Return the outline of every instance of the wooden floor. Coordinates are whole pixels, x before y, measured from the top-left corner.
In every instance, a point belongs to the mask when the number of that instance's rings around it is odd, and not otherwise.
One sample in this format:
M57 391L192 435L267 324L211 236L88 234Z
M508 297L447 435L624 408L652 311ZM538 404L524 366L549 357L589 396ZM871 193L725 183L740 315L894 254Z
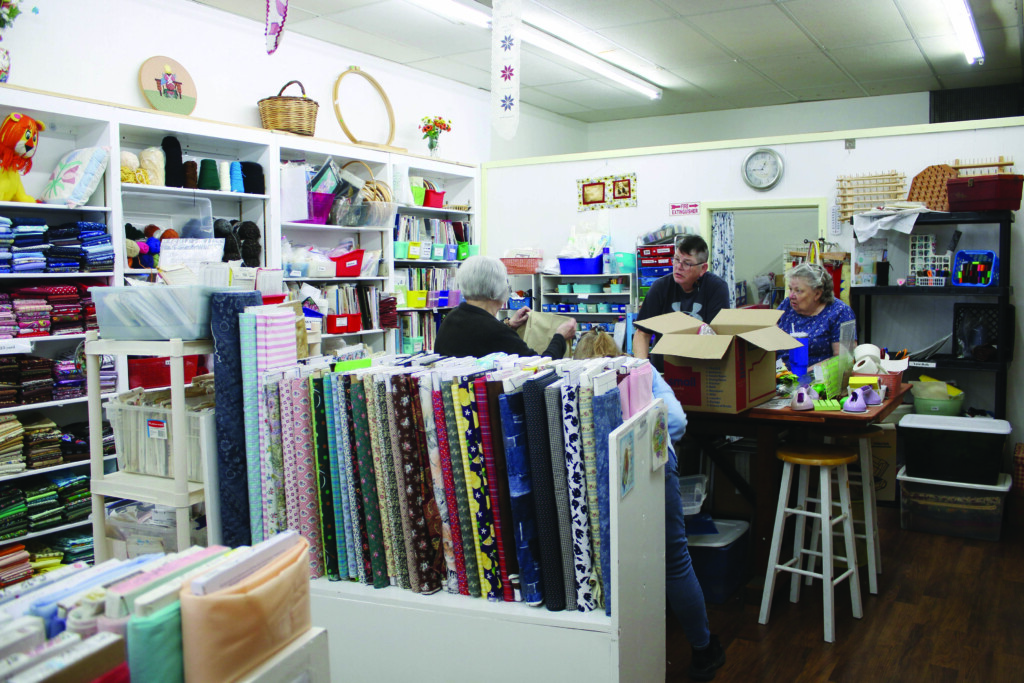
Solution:
M718 634L728 658L714 679L719 683L760 681L861 683L865 682L994 683L1024 681L1024 531L1004 522L1001 542L962 539L901 530L898 508L879 508L883 566L877 595L868 594L866 575L861 573L864 618L857 620L851 616L849 589L843 584L836 591L836 636L833 644L824 642L820 581L803 590L798 604L788 602L788 575L782 575L786 588L777 592L768 625L758 625L759 604L744 604L743 589L725 605L707 605L712 633ZM666 681L686 681L691 651L680 628L669 619Z

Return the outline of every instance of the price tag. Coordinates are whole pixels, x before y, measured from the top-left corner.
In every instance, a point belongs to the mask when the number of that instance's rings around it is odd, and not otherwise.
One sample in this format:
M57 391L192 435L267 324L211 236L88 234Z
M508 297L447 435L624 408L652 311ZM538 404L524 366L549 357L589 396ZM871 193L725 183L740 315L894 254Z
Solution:
M302 272L297 270L293 270L289 272L289 277L300 277Z
M589 298L589 294L578 294L577 297L581 300L586 300Z
M922 361L909 361L909 367L927 368L931 368L933 369L937 367L936 363L932 362Z

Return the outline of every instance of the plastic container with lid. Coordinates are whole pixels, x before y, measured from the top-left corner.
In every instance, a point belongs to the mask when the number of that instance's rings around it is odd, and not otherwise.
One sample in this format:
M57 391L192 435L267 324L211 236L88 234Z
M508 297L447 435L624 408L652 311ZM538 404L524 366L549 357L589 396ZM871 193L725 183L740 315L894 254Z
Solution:
M999 482L1004 443L1011 430L1010 422L1004 420L917 414L910 414L901 418L898 424L898 448L908 476L919 478L993 486Z
M692 535L687 538L693 567L707 601L716 604L724 603L739 589L743 582L745 572L747 543L745 539L749 526L748 522L740 520L721 520L715 519L714 523L718 530L717 534Z

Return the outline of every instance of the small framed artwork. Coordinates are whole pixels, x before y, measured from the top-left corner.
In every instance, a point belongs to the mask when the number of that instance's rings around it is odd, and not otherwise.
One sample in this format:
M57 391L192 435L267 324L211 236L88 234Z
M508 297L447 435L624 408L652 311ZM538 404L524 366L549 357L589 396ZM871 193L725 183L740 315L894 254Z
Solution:
M582 203L588 205L605 203L605 186L604 182L593 182L582 185Z
M629 199L631 195L631 180L627 178L622 178L613 180L613 199Z
M620 470L620 498L624 498L634 487L636 478L635 469L636 450L634 432L629 430L618 442L618 462Z
M167 56L152 56L143 63L139 71L139 84L143 94L149 104L155 109L167 112L188 115L192 113L196 105L197 95L195 84L191 76L181 64Z

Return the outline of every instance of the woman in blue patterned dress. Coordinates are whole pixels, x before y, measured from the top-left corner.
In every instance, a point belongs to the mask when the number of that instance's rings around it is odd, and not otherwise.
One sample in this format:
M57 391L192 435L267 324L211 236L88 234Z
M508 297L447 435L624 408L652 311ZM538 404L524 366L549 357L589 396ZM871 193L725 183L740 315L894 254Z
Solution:
M783 313L777 324L783 330L790 334L803 333L809 338L808 355L808 367L839 354L840 327L842 323L855 320L854 312L849 306L834 297L832 276L823 266L805 263L793 268L786 277L790 296L778 307ZM779 355L789 365L788 351Z

